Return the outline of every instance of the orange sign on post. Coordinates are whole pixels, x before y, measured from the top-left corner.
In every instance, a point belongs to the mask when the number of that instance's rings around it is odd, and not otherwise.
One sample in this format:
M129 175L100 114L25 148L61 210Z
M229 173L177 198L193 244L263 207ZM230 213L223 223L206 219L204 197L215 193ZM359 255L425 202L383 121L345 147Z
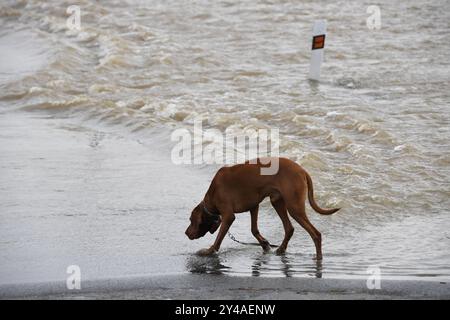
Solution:
M313 37L312 44L312 50L320 49L324 48L325 40L325 34L321 34L323 35L317 35Z

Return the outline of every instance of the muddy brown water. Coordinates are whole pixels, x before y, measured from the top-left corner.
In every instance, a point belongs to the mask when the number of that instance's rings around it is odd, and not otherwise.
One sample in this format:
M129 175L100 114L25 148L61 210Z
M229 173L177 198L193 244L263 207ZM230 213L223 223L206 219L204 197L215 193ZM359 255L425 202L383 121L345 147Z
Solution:
M378 2L382 17L380 30L368 30L366 23L368 2L350 1L251 1L238 4L227 1L109 1L105 3L79 1L82 31L69 31L66 26L68 1L3 1L0 7L0 161L0 279L1 283L64 279L67 265L79 264L87 278L190 272L261 276L366 277L368 266L379 266L384 277L450 280L450 147L449 89L450 9L448 1ZM337 214L326 218L306 209L314 225L322 232L325 259L320 266L313 259L313 242L298 225L285 256L264 255L259 248L239 245L226 238L220 256L208 260L191 255L214 240L212 236L191 243L184 235L190 210L202 197L218 165L176 166L170 160L170 135L177 127L191 130L195 119L202 118L204 127L242 134L253 128L280 129L280 154L298 162L312 175L319 205L344 208ZM328 33L321 81L315 84L307 80L312 22L318 18L328 19ZM267 202L262 205L260 224L261 233L274 243L282 241L282 225ZM247 213L239 215L231 231L240 241L252 241Z

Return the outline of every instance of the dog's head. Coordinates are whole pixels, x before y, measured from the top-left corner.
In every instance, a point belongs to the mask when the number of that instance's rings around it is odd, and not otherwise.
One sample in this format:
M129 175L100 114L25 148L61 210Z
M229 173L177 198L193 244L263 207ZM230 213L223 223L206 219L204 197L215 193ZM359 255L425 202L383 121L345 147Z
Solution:
M194 208L191 214L190 219L190 224L186 230L185 233L191 241L192 240L197 239L204 236L208 231L212 234L216 231L219 226L221 222L221 219L219 215L216 216L206 213L202 203Z

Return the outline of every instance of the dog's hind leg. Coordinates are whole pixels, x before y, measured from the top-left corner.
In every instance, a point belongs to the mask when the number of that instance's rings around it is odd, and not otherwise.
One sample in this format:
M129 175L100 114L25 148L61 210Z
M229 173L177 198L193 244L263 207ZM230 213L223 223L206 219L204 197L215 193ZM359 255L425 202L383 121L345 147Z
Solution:
M280 197L271 197L271 201L272 205L278 214L283 224L285 235L283 240L281 244L276 251L276 254L280 255L285 253L288 243L293 235L294 229L288 217L288 215L286 207L284 200Z
M294 205L289 205L288 210L290 214L309 234L314 242L316 249L316 260L322 260L321 239L321 233L314 227L306 216L304 198L302 202L298 203L298 199Z
M270 245L268 241L260 234L257 224L258 215L259 209L259 205L250 210L251 218L251 231L253 235L258 241L265 252L270 251Z

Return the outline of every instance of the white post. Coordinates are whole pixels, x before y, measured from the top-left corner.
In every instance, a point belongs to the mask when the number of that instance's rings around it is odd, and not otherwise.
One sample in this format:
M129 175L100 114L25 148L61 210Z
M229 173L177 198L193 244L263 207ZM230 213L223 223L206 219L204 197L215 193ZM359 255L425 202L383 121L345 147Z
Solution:
M323 54L325 42L326 34L327 20L318 20L314 22L312 38L312 50L310 64L309 79L319 81L320 79L320 70L323 59Z

